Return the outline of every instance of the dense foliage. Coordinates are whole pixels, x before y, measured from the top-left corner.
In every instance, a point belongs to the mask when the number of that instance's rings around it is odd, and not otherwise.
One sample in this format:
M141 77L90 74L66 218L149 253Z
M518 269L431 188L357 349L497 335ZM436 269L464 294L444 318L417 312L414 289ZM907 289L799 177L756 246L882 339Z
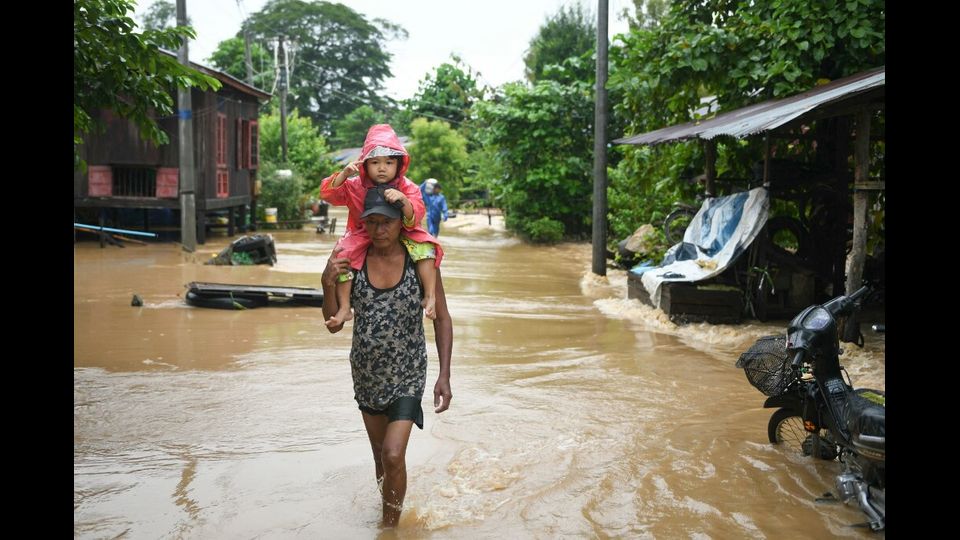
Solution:
M155 0L149 7L142 17L143 27L149 30L160 30L177 26L177 13L175 3L168 0ZM192 21L188 15L186 22L187 26L192 26Z
M269 42L283 35L291 69L287 102L287 110L298 109L304 116L309 116L322 133L330 133L332 122L343 117L362 103L374 105L385 103L380 94L385 79L391 76L391 57L386 45L390 39L407 37L406 31L385 19L371 19L340 3L320 1L307 2L299 0L270 0L259 12L252 14L243 24L255 40Z
M586 58L588 61L577 63L574 75L575 80L585 81L593 78L595 71L595 64L589 61L592 54L596 47L596 16L583 8L582 4L573 4L569 6L562 6L558 12L546 20L530 43L529 48L524 58L526 77L532 83L550 77L548 67L552 65L560 65L570 58Z
M320 180L338 169L328 155L329 149L324 138L308 117L301 117L296 109L287 116L287 161L283 163L280 136L280 117L275 107L271 112L260 116L261 158L262 162L259 174L262 183L258 207L263 221L263 209L269 207L277 208L279 221L304 219L306 208L318 192ZM291 177L276 174L278 169L289 169L292 173Z
M282 32L289 51L291 72L288 100L289 160L279 164L279 130L275 98L261 120L264 182L274 168L292 168L303 198L333 167L325 157L330 147L360 147L370 125L385 122L412 139L410 177L419 182L430 176L441 180L449 201L482 199L503 209L510 229L534 241L548 242L589 237L591 224L596 19L578 2L560 8L542 23L523 58L528 81L483 88L480 75L456 56L425 73L414 96L398 103L381 95L383 81L392 75L388 41L406 36L406 31L387 20L372 19L336 2L271 0L243 24L251 37L256 85L268 91L276 81L272 47ZM608 140L683 123L758 102L803 92L819 84L885 64L885 3L881 0L673 0L633 0L628 32L613 39L610 46ZM647 222L658 228L674 201L692 202L702 187L689 180L704 171L704 148L699 141L644 147L626 145L608 147L609 240L611 246ZM156 65L149 79L167 86L200 82L162 61L119 52L113 41L130 33L123 18L112 14L93 17L78 11L87 6L129 6L125 0L77 0L79 76L99 69L108 74L95 84L78 83L78 104L125 94L112 81L115 76L107 59L118 58L126 77L129 65ZM718 138L717 172L721 179L749 177L752 163L762 158L762 138L733 139ZM803 125L805 137L772 139L771 150L776 157L805 161L821 158L823 136L837 127L831 119ZM213 64L238 78L246 79L242 32L221 44L212 57ZM131 109L129 116L149 120L145 111L164 111L163 99L136 83L130 91L145 97L150 106ZM189 28L139 36L139 41L174 48ZM883 142L872 145L873 175L884 177ZM169 20L170 1L157 0L149 15L159 23ZM89 43L106 43L104 60L90 61ZM294 185L278 184L270 189L294 198ZM78 133L90 128L79 112L74 120ZM875 117L877 131L882 133L884 122L882 112ZM89 38L97 26L110 34ZM721 182L721 193L731 188Z
M420 82L418 90L413 99L407 101L407 108L414 117L423 116L432 119L446 120L458 126L470 117L473 105L484 98L484 89L478 85L477 76L470 67L465 65L457 55L451 55L452 63L443 63L425 76Z
M624 37L624 45L610 52L619 78L610 82L629 89L621 106L629 114L638 130L649 130L692 119L690 112L700 107L700 97L714 95L723 110L731 110L747 104L810 90L819 80L831 80L883 65L885 60L884 0L819 1L783 0L756 3L745 0L716 0L708 2L674 1L665 18L655 28L634 30Z
M408 178L419 184L428 178L434 178L439 181L449 205L453 208L460 199L460 190L468 163L468 154L466 148L466 139L446 122L419 118L412 122L411 127L412 141L408 149L411 154L411 163L407 173Z
M219 43L217 48L211 55L209 59L211 65L242 81L247 82L247 73L245 57L245 40L241 37L234 37ZM275 66L271 53L257 42L251 42L250 46L253 77L253 86L269 92L274 89L275 75Z
M368 105L364 105L355 109L339 120L333 122L334 135L330 137L331 146L336 149L357 147L361 147L365 140L367 132L372 125L385 123L385 116L382 112L378 112Z
M311 188L318 186L321 180L332 172L336 166L331 159L326 156L330 151L325 139L309 118L300 116L297 109L287 115L287 162L283 163L280 132L280 116L275 108L270 114L261 115L259 120L261 161L275 163L278 168L289 168L295 170Z
M714 0L706 2L675 1L656 24L638 25L621 37L624 45L611 48L610 88L620 96L616 103L617 116L628 121L624 134L641 133L697 119L704 111L702 99L709 96L722 112L749 104L806 91L818 84L885 64L884 4L882 0L847 0L751 2L747 0ZM625 224L620 217L631 213L638 221L657 222L674 199L692 200L692 189L681 180L703 171L703 150L698 145L685 150L671 143L670 148L656 149L626 146L610 196L611 227L620 239L639 224ZM751 164L762 157L762 141L756 137L738 141L722 139L718 145L717 174L737 177L749 176ZM772 150L779 155L810 160L815 147L809 143L775 139ZM651 198L659 204L650 206Z
M283 168L272 162L264 162L257 176L261 179L261 191L258 201L258 219L262 224L265 220L265 208L276 208L278 221L293 221L305 219L307 206L309 201L308 186L302 175L291 169L292 174L288 176L280 174L277 171ZM289 228L300 228L300 223L284 224Z
M590 88L584 84L565 86L551 80L544 80L531 87L516 83L506 85L498 101L478 103L478 123L484 126L481 137L494 153L489 173L498 181L491 186L495 201L504 210L508 227L537 240L539 231L545 230L540 219L547 218L562 224L564 237L580 237L589 234L591 219L593 119L593 104ZM534 231L532 223L539 223Z

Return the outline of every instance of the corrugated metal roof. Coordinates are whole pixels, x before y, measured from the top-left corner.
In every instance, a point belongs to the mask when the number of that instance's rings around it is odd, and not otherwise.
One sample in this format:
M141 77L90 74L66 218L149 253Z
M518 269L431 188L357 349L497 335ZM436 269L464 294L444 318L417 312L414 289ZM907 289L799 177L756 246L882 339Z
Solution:
M877 68L839 79L797 95L781 99L768 101L721 114L712 119L672 126L638 135L615 139L614 144L652 145L666 142L699 138L708 140L720 135L728 135L738 138L770 130L786 124L823 107L882 91L885 85L885 65Z

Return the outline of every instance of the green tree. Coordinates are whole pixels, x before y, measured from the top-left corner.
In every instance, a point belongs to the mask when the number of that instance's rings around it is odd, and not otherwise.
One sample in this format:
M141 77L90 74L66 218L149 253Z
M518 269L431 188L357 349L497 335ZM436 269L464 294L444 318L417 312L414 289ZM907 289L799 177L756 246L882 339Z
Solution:
M634 232L641 225L649 223L659 231L664 219L673 208L673 201L694 202L697 186L678 179L692 177L697 167L702 171L703 163L702 151L695 141L664 145L631 147L626 156L614 169L608 171L608 221L610 234L607 240L611 247Z
M322 135L309 117L301 117L295 108L287 117L287 161L283 163L280 136L280 116L275 104L270 112L259 116L261 163L260 177L263 183L258 208L274 207L278 209L278 219L282 221L303 219L305 209L311 199L317 199L320 180L338 169L336 164L326 156L330 151ZM281 169L291 169L292 176L282 176L276 173Z
M885 62L884 1L876 0L807 2L803 0L779 0L775 2L754 2L747 0L720 0L705 2L673 1L657 24L638 24L622 37L624 45L611 48L610 96L616 95L616 116L627 121L623 134L641 133L696 119L703 97L713 96L723 111L808 90L820 81L831 80L881 65ZM628 146L620 150L625 152L616 175L611 175L610 209L611 223L622 234L643 223L657 223L673 199L691 197L679 179L688 176L690 170L703 171L703 153L699 145L691 143L655 149ZM735 141L725 140L718 147L717 174L749 175L749 164L762 156L758 138ZM636 222L628 225L624 216L634 215Z
M831 80L885 64L884 0L807 2L803 0L780 0L776 2L753 2L746 0L719 0L711 2L675 2L658 27L635 30L624 36L625 44L611 51L611 60L616 66L617 78L612 73L610 84L624 89L624 100L620 105L636 123L635 127L645 131L692 119L690 112L698 108L703 95L715 95L722 109L731 110L741 106L808 90L820 80Z
M394 105L392 109L388 109L386 123L389 123L399 135L408 135L411 131L411 123L418 117L402 102Z
M143 27L148 30L161 30L177 26L177 15L175 3L168 0L155 0L146 11L142 17ZM192 27L192 22L189 16L187 18L187 25Z
M477 104L478 132L484 144L496 156L485 173L492 177L491 187L496 204L504 210L507 227L534 240L552 240L556 228L540 218L561 222L565 237L583 237L590 233L591 216L593 123L594 109L592 90L587 83L564 85L552 80L543 80L530 87L516 82L503 86L503 94L492 101ZM546 233L544 237L537 237L538 232Z
M260 146L261 160L275 164L277 168L292 168L311 188L319 185L320 181L335 169L335 164L326 156L330 151L325 139L309 117L301 117L296 109L287 115L287 162L283 163L280 132L280 116L275 107L271 113L259 116Z
M474 103L483 99L485 90L478 85L477 74L456 55L451 55L452 63L446 62L437 67L420 81L418 90L413 99L408 101L407 106L414 117L423 116L435 119L444 119L458 125L468 119Z
M385 114L377 111L366 104L353 110L340 120L333 121L333 128L334 134L330 139L331 145L337 149L344 148L359 147L363 145L367 132L371 125L385 123Z
M330 134L332 120L343 117L357 107L358 103L366 103L376 107L384 105L387 100L378 94L383 88L383 81L391 76L390 66L391 56L385 47L388 40L408 37L405 30L385 19L370 19L342 4L322 1L271 0L258 12L251 15L244 24L254 38L263 41L275 40L281 34L285 34L285 46L291 59L292 70L289 81L288 108L298 108L303 115L311 117L321 132Z
M310 198L307 188L308 184L303 177L296 169L292 169L289 175L279 173L279 170L286 168L278 163L270 162L263 162L257 176L261 179L261 190L258 200L258 219L261 223L265 221L265 208L276 208L278 221L286 221L303 220L306 216L306 209ZM282 224L286 228L301 228L301 223Z
M135 33L136 23L126 14L134 9L132 0L75 0L74 11L74 135L75 167L82 168L86 166L79 153L82 136L97 127L93 117L98 109L110 109L120 116L131 119L144 139L154 144L165 144L170 140L153 118L174 113L173 91L178 87L184 88L219 89L219 81L178 63L177 58L164 53L160 49L177 50L183 39L196 37L191 27L178 27L166 30L146 30L141 33Z
M247 82L245 58L245 42L243 37L234 37L219 43L216 49L209 58L210 63L215 67L242 81ZM259 44L254 41L251 45L251 61L253 66L254 76L253 86L269 91L272 87L275 77L275 66L272 56L269 51Z
M467 140L445 122L418 118L411 123L412 142L410 150L411 154L411 164L406 176L417 183L421 183L428 178L436 178L441 184L449 206L454 207L459 200L459 193L467 168L469 160L466 148Z
M621 11L621 18L627 21L629 30L650 29L659 25L660 21L666 14L669 8L670 0L633 0L633 4L634 10L632 15L627 7Z
M460 206L470 205L483 208L495 206L492 198L495 186L498 182L499 176L496 172L498 168L496 160L496 152L492 147L484 146L480 140L479 133L471 131L469 135L473 137L467 136L467 147L469 155L468 164L464 174L463 182L460 188Z
M550 65L561 65L569 58L584 59L570 66L575 72L569 79L583 81L593 78L595 73L595 64L589 60L595 49L597 35L595 16L578 4L562 7L555 15L549 16L530 43L529 48L524 58L527 79L532 83L545 78L552 78L548 70Z

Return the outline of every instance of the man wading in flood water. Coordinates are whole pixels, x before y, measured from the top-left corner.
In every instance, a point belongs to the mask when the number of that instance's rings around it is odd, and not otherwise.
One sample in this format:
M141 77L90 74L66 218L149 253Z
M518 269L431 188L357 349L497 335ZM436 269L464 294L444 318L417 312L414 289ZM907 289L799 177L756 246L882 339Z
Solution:
M423 414L421 403L426 380L427 360L421 301L423 292L414 263L400 240L401 212L385 200L381 192L372 188L367 193L361 218L371 239L364 265L353 281L350 297L354 312L353 338L350 355L354 391L373 452L376 477L382 489L382 526L395 527L399 521L407 485L405 454L413 424L423 430ZM438 378L434 387L435 412L440 413L448 409L452 396L450 384L450 363L452 351L452 320L448 311L439 268L436 283L436 318L433 322L440 365ZM325 268L321 279L324 293L323 313L326 320L339 310L336 292L337 275L349 271L349 259L338 257L339 249L335 249ZM332 334L342 330L343 323L328 328Z

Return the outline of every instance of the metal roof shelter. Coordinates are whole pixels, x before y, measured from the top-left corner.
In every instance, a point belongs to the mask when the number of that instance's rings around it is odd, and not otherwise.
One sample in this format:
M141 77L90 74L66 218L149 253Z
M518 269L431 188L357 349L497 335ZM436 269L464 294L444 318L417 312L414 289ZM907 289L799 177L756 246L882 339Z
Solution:
M721 135L739 138L764 133L767 137L778 128L792 128L801 123L824 118L847 116L854 116L856 138L853 150L855 167L854 176L854 225L852 263L846 278L846 290L848 294L860 286L865 256L868 190L884 189L883 182L870 182L869 164L870 117L874 110L885 108L885 65L813 88L806 92L785 98L767 101L720 114L710 119L671 126L645 133L613 140L614 144L650 145L696 139L703 141L706 161L706 193L712 197L715 176L716 138ZM769 143L765 157L764 182L768 182ZM838 284L842 286L843 258L839 258L836 267L841 275Z
M653 145L661 143L695 139L710 140L720 135L727 135L737 138L769 131L796 121L848 114L852 114L867 104L883 104L885 97L885 65L877 68L837 80L791 97L768 101L720 114L711 119L672 126L641 134L613 140L615 144Z

